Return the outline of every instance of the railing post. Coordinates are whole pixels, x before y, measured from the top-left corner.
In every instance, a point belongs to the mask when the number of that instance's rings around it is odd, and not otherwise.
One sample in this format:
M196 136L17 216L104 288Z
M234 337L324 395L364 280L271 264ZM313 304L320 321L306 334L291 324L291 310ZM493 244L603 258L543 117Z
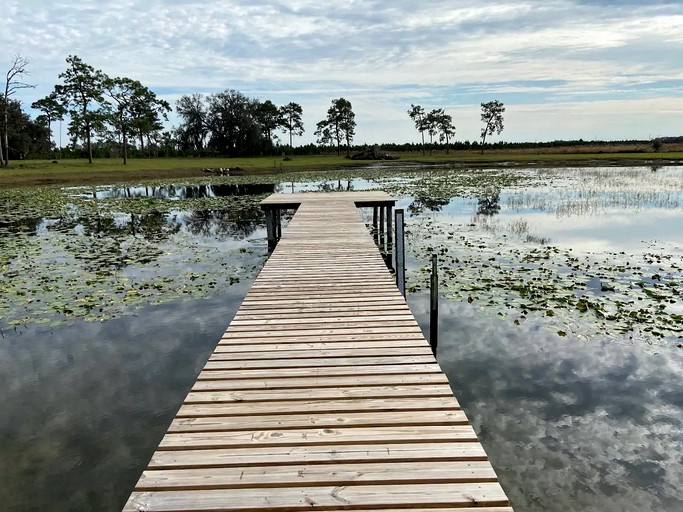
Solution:
M437 355L438 339L438 320L439 316L438 305L438 262L437 255L432 255L432 265L430 289L430 345L435 356Z
M386 253L384 245L385 243L385 207L379 207L379 248L381 253L384 254Z
M399 290L404 297L406 297L405 282L405 256L404 233L404 209L395 209L395 226L396 232L394 248L395 258L396 284Z
M390 204L387 208L387 215L386 220L387 228L386 226L387 240L387 253L391 256L393 249L393 228L392 224L393 220L393 208ZM391 258L388 259L391 261Z

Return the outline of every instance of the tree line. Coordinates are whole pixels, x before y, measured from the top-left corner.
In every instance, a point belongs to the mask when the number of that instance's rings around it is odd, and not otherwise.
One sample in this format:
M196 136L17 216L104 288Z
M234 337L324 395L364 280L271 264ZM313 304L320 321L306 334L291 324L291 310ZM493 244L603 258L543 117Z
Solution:
M284 147L292 152L294 145L293 137L304 134L303 110L300 104L292 102L277 107L271 100L262 101L249 97L234 89L207 95L197 94L183 95L175 105L181 124L164 132L163 121L167 121L171 106L139 81L125 77L112 77L86 63L76 55L66 57L67 68L57 76L59 80L50 94L30 105L41 113L35 121L22 112L20 102L10 97L18 90L36 86L22 81L27 74L27 59L17 56L6 77L4 93L0 99L3 114L0 118L0 162L6 166L10 158L14 159L44 156L55 149L51 139L52 125L68 116L69 149L72 156L85 156L92 163L94 149L101 157L102 149L117 153L127 164L131 143L138 156L157 156L161 147L164 154L187 154L199 156L248 156L272 154L282 149L276 135L280 131L290 140ZM338 155L344 145L349 156L355 132L356 122L351 102L343 98L333 100L325 118L317 123L315 132L319 145L335 147Z
M428 112L420 105L411 104L411 108L407 112L414 123L416 128L421 135L423 157L425 153L425 131L430 136L429 152L431 156L434 145L434 137L438 135L440 143L445 144L446 154L450 151L450 140L455 134L456 130L452 120L452 116L446 113L442 108L434 109ZM481 153L483 154L487 136L495 133L500 134L503 130L503 114L505 110L504 104L497 100L481 103L481 121L485 124L481 131Z
M66 57L66 69L58 75L58 82L47 96L32 103L31 107L41 113L34 120L22 111L20 102L12 97L20 89L36 87L26 81L28 60L16 55L6 75L4 91L0 91L0 164L7 166L10 159L35 158L56 155L56 145L52 141L52 125L68 116L69 147L60 149L61 156L86 157L91 163L94 156L118 156L127 164L130 153L140 156L171 156L180 155L233 157L307 152L334 151L340 156L343 151L350 157L356 128L355 114L351 102L343 97L332 100L325 117L315 127L316 144L294 149L294 138L304 134L303 110L300 104L293 102L278 106L271 101L251 98L233 89L206 95L198 94L183 95L174 106L181 123L169 130L163 130L172 106L139 81L125 77L112 77L86 63L76 55ZM451 144L455 133L452 117L439 107L428 112L420 105L412 105L408 112L421 136L421 151L426 154L425 134L429 136L429 153L437 146L445 148L447 155L452 147L463 148L463 143ZM482 104L481 152L489 135L502 132L504 105L497 101ZM285 139L281 145L277 134L283 134Z

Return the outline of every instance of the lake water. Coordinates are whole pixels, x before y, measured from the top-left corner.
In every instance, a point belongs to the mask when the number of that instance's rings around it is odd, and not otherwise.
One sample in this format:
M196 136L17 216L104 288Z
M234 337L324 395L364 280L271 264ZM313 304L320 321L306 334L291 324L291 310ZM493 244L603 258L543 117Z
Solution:
M265 229L257 201L274 191L384 189L395 195L408 213L409 304L426 333L429 329L424 269L432 252L439 255L442 285L439 360L481 439L516 510L675 511L683 509L683 348L683 280L683 167L662 168L525 170L361 169L337 174L306 174L275 181L271 178L227 178L181 183L149 183L134 187L40 188L0 192L0 482L0 510L120 510L183 399L237 308L266 256Z

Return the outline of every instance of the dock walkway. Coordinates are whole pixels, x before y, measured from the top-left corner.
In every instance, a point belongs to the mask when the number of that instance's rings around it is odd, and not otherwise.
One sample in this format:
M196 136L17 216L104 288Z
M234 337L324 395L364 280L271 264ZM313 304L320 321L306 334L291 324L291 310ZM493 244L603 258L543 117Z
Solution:
M437 510L452 512L474 506L497 512L512 512L485 453L386 266L355 205L393 200L384 193L360 193L274 195L264 201L266 207L300 201L300 206L181 407L126 504L124 511L279 512L353 510Z

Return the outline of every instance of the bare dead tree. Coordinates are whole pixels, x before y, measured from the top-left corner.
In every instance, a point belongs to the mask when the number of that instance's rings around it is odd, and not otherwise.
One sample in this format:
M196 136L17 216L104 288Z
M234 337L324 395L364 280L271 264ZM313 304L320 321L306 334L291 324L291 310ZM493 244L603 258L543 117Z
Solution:
M9 121L8 117L9 109L9 98L19 90L29 88L35 88L35 84L30 84L23 81L25 77L29 75L27 68L29 61L20 55L16 54L9 69L6 74L4 93L1 99L1 103L3 112L2 135L2 139L4 142L4 154L2 149L3 143L0 143L0 163L6 168L9 164L9 148L8 143Z

